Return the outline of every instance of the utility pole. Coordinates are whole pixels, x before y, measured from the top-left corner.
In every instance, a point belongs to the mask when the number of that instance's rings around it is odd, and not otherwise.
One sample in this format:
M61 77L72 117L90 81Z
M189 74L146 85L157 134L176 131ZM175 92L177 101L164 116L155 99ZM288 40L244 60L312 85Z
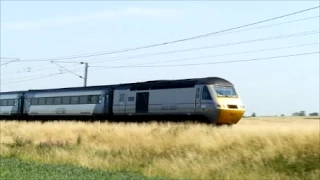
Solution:
M87 81L88 67L88 63L86 62L81 62L81 64L85 64L85 68L84 77L84 87L88 86L87 85Z

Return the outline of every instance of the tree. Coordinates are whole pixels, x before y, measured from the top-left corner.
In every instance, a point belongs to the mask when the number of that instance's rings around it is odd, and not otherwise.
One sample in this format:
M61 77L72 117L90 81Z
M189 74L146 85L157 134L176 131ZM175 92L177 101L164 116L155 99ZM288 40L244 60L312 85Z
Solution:
M252 117L256 117L256 113L254 112L253 111Z
M309 116L319 116L319 113L315 112L314 113L310 113Z
M299 115L302 116L306 116L305 111L300 111Z
M306 116L306 115L305 111L299 111L301 112L296 112L291 115L295 116Z

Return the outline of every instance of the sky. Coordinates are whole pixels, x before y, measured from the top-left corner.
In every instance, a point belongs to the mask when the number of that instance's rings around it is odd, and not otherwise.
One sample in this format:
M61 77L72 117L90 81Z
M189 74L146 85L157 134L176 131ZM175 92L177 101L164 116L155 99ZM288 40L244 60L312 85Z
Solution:
M319 53L285 57L291 55L319 52L319 8L306 12L220 34L192 40L155 47L119 53L107 54L109 52L177 40L223 30L256 22L313 7L319 6L319 1L255 1L173 1L157 1L151 2L137 1L133 2L125 1L44 1L1 1L1 47L0 52L2 58L19 58L19 61L9 62L13 59L1 59L1 67L0 88L1 92L21 90L83 86L83 79L78 76L84 76L84 65L79 62L88 62L89 66L87 86L96 85L113 84L162 79L171 79L194 78L216 76L224 78L233 83L246 108L246 115L250 115L254 112L259 116L290 115L294 112L304 111L308 114L314 112L319 112ZM285 56L259 61L247 61L235 63L209 64L182 66L164 66L162 65L195 64L278 57ZM101 53L105 55L67 59L60 59L64 57L76 57L80 55L96 55ZM150 67L120 68L118 67L132 65L144 65ZM53 63L49 60L59 58Z

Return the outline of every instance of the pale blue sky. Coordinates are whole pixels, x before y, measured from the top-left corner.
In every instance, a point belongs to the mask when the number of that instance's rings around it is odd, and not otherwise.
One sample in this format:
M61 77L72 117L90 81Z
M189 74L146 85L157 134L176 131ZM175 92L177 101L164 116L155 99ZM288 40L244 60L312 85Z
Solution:
M59 67L47 61L37 62L23 62L24 59L42 59L109 51L135 47L175 40L230 28L317 6L319 6L319 1L261 1L257 2L249 1L208 1L198 2L182 1L130 2L74 1L64 2L60 1L44 2L33 1L27 2L18 1L12 2L1 2L1 57L14 57L21 58L21 62L10 63L1 67L1 91L10 91L31 89L56 88L83 85L83 80L73 74L69 73L34 80L30 79L46 76L60 72ZM246 116L255 112L259 115L279 115L283 113L287 115L304 109L307 113L319 111L319 54L303 56L250 62L180 67L132 68L105 69L97 71L98 67L89 67L88 80L88 85L97 85L163 79L195 78L199 77L218 76L226 79L234 83L247 109ZM64 61L86 61L92 66L114 66L149 63L160 61L234 53L309 44L313 45L276 50L198 59L167 63L160 63L154 65L200 63L258 58L313 52L319 51L319 37L319 33L301 36L210 48L202 50L143 57L111 62L105 62L111 58L133 56L142 54L218 45L291 34L319 30L319 17L311 19L264 28L219 35L158 47L116 54L69 60ZM250 28L318 16L319 9L253 26ZM59 63L70 70L79 69L75 73L83 76L83 65ZM1 64L9 61L2 59ZM30 80L22 82L14 81Z

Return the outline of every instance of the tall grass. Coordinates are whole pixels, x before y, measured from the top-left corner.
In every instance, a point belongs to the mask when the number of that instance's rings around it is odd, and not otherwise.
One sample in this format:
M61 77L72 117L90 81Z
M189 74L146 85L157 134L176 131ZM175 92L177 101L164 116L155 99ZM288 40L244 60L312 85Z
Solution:
M2 121L0 131L1 138L0 155L14 157L22 159L50 163L64 163L93 168L117 171L128 171L137 172L149 176L160 175L175 178L200 179L318 179L320 172L319 119L311 120L278 117L278 118L242 119L238 124L232 127L216 127L200 124L188 123L184 124L164 123L160 124L156 123L140 124L111 123L57 122L42 123L38 122L16 122Z

